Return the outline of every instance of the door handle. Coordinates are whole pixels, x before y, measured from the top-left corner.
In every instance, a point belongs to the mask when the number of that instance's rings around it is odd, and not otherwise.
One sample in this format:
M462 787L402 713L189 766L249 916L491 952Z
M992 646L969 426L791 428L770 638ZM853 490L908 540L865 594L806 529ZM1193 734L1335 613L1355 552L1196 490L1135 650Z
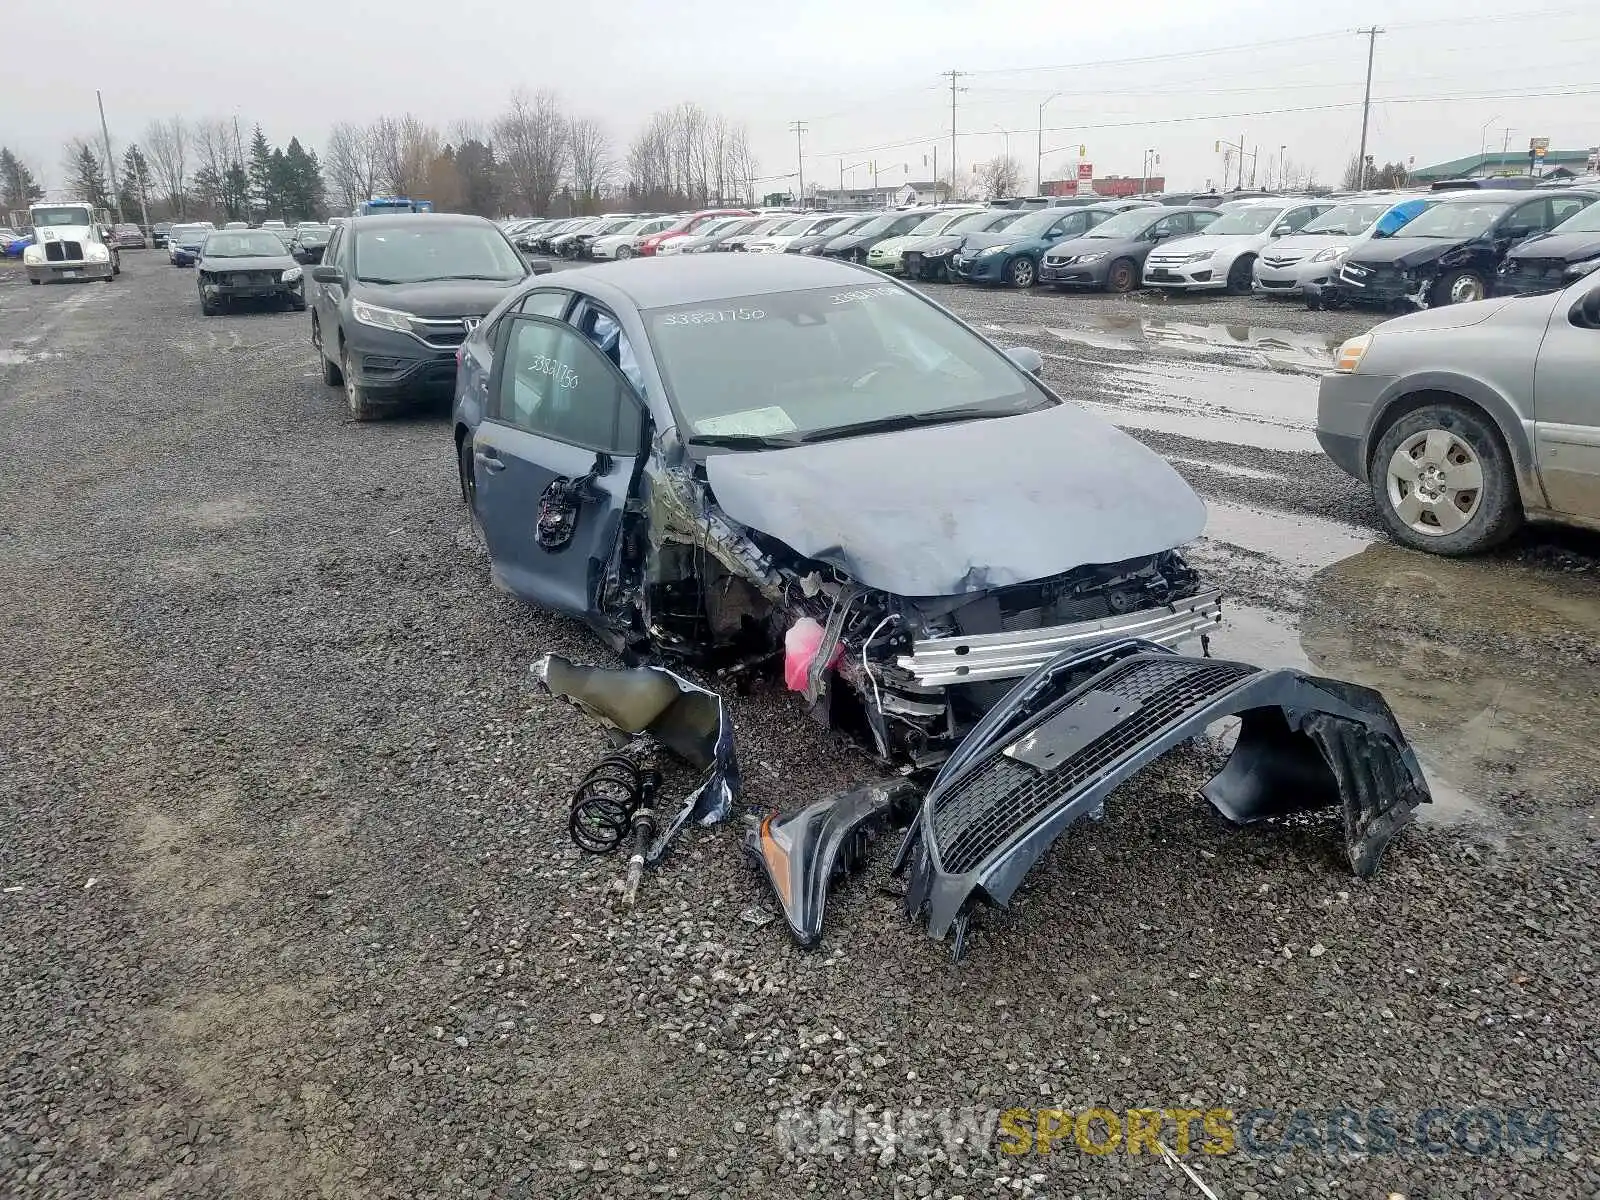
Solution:
M481 448L474 448L474 459L489 473L499 473L505 469L505 464L500 458L497 451L491 447Z

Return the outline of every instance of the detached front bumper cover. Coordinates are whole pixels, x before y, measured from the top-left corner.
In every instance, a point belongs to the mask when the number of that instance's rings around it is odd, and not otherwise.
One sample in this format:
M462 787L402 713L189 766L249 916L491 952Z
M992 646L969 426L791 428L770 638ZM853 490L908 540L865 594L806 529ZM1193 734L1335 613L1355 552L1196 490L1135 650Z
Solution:
M1128 639L1061 654L1027 677L979 723L940 771L901 847L894 871L909 874L905 905L914 920L926 913L929 934L942 939L955 931L955 956L960 957L971 912L979 902L1005 907L1026 874L1070 824L1101 809L1107 795L1126 779L1219 719L1237 715L1243 722L1235 749L1224 767L1200 792L1236 825L1337 804L1342 810L1344 849L1357 876L1373 874L1389 841L1431 797L1419 764L1379 692L1287 669L1264 670L1247 664L1177 655L1150 641Z

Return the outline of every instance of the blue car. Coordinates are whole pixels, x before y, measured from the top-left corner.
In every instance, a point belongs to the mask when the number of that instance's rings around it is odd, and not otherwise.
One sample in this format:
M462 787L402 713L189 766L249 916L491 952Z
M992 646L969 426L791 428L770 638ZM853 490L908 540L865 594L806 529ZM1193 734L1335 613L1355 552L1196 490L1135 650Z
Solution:
M628 656L682 658L713 671L779 673L829 723L862 732L890 762L932 764L948 751L1002 689L969 686L1019 680L1065 647L1130 633L1170 646L1196 638L1219 619L1219 599L1178 552L1204 528L1205 506L1162 458L1090 411L1064 401L1042 382L1036 350L998 347L917 290L853 263L804 255L702 254L664 265L644 259L541 276L514 287L460 346L452 427L462 495L486 544L492 579L526 602L582 620Z
M211 223L176 225L168 233L169 262L176 267L193 267L200 257L200 251L206 236L215 230Z
M998 232L971 234L951 260L950 273L955 280L971 283L1003 284L1019 288L1031 288L1038 279L1040 261L1051 247L1066 239L1082 237L1089 230L1118 213L1134 208L1151 206L1151 202L1139 200L1114 200L1073 208L1050 207L1027 213Z
M8 228L0 228L0 253L7 257L20 258L27 247L33 243L33 235L22 235Z

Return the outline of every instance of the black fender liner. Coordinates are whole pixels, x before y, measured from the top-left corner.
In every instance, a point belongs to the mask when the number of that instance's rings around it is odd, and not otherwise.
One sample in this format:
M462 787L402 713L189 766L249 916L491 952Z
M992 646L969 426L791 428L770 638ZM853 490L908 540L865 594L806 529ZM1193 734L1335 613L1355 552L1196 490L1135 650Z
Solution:
M1200 792L1230 821L1244 825L1269 817L1339 804L1342 812L1345 852L1356 875L1373 874L1390 839L1431 796L1421 768L1381 695L1369 688L1286 669L1264 670L1248 664L1179 655L1148 641L1128 640L1064 653L1029 675L978 725L937 776L901 846L894 871L909 874L905 907L914 920L926 912L929 935L942 939L954 930L958 958L972 909L979 902L1005 907L1026 874L1068 826L1101 808L1107 795L1129 777L1221 718L1239 716L1242 727L1233 754Z

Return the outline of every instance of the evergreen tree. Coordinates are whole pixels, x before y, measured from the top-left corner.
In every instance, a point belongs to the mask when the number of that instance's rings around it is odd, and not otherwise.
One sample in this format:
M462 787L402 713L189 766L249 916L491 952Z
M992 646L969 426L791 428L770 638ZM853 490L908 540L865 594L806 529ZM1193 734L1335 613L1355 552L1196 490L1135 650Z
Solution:
M305 150L296 138L291 138L286 150L274 157L277 190L285 219L298 221L312 218L319 212L322 188L321 172L316 155Z
M258 212L268 216L273 204L273 172L272 149L258 123L254 128L250 145L245 207L246 212Z
M237 162L230 165L223 179L223 208L229 220L247 220L251 209L251 187L250 180L244 168Z
M43 190L37 183L28 168L7 147L0 147L0 208L5 210L22 209L43 197Z
M152 181L149 163L137 144L130 144L124 154L118 180L123 214L129 221L137 221L146 209Z
M111 197L103 167L97 154L87 143L79 142L68 162L68 185L76 194L75 198L80 199L96 210L111 208Z
M460 205L464 211L492 217L499 212L498 166L492 148L475 139L467 139L455 152L455 168L459 183Z

